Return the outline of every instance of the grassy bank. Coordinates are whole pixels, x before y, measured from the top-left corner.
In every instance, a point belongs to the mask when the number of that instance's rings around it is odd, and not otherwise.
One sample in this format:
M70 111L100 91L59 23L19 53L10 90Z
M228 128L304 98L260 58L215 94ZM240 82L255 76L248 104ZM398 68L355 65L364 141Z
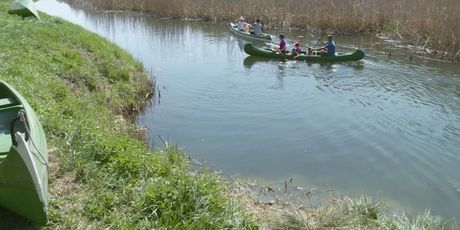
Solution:
M267 185L256 185L243 181L235 181L233 192L230 196L242 201L248 211L260 225L262 229L412 229L417 230L426 229L434 230L447 229L458 229L454 222L450 221L446 221L439 217L432 216L428 210L417 215L413 215L402 213L392 213L389 208L388 204L370 198L365 196L357 197L350 197L341 195L335 192L331 192L317 191L316 188L308 189L298 187L286 181L284 183Z
M172 147L161 151L149 152L143 141L138 141L139 131L126 117L142 108L146 101L145 96L152 91L153 86L142 66L124 51L105 40L76 26L59 19L42 15L42 20L29 20L7 14L8 2L0 0L0 79L7 81L22 93L36 111L46 131L50 154L49 228L72 229L104 229L108 228L125 229L207 229L214 228L255 229L254 223L224 195L226 188L221 179L211 173L192 174L189 170L187 159L178 148ZM8 229L34 227L26 221L2 209L0 213L0 229Z
M176 146L157 151L148 151L144 142L140 141L142 134L130 120L129 116L135 114L145 106L147 94L151 93L153 84L145 74L142 66L129 55L106 40L62 20L41 14L42 21L25 19L7 14L7 1L0 0L0 79L7 81L22 93L36 111L46 131L50 154L49 225L44 228L53 229L256 229L260 227L272 229L313 229L336 228L366 229L370 228L433 229L449 228L438 218L428 216L412 220L402 216L388 216L380 203L364 199L335 198L318 207L305 209L282 203L265 204L251 196L251 191L243 184L229 185L227 181L205 169L191 172L188 158ZM35 227L30 222L0 209L0 229L23 229Z
M106 9L115 9L151 12L164 16L195 18L201 18L207 20L228 22L236 20L242 14L249 22L259 18L270 27L279 27L286 28L291 27L312 30L320 30L338 33L344 33L368 31L386 33L414 45L437 50L446 58L460 60L460 13L460 1L456 0L389 0L383 2L379 0L315 0L311 1L299 0L252 0L246 1L240 0L236 1L218 0L141 0L135 1L113 0L69 0L74 3L87 6Z

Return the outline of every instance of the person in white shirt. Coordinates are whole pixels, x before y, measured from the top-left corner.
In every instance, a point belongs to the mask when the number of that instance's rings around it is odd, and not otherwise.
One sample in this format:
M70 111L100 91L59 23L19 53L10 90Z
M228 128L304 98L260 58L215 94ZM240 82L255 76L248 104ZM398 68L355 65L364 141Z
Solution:
M250 24L249 24L245 21L243 17L240 17L238 24L238 30L247 32L250 26Z

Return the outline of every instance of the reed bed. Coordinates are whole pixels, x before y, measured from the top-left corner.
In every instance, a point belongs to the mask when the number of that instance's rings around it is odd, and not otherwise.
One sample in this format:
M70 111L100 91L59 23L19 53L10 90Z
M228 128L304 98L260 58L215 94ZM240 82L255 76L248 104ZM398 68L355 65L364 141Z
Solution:
M119 0L70 0L74 3L95 8L115 10L128 10L154 13L164 17L197 18L209 21L233 21L241 16L245 17L249 22L259 18L265 23L268 28L296 28L314 31L325 31L333 33L370 32L382 32L394 36L411 44L440 51L447 57L459 58L460 54L460 11L460 1L456 0L389 0L385 1L375 0L238 0L231 1L225 0L135 0L131 1Z

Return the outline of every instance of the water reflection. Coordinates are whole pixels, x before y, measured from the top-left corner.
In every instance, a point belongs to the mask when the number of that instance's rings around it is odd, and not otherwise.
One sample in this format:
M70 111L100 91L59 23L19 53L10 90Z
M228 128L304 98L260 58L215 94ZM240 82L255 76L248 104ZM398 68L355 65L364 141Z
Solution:
M153 142L158 143L157 135L172 140L197 159L207 161L209 166L221 170L227 175L237 175L278 182L293 177L296 182L353 193L366 193L380 198L392 200L411 210L419 211L430 207L434 214L457 218L460 211L460 198L455 186L460 184L460 85L460 68L458 64L438 63L416 58L411 59L398 49L392 49L392 55L388 56L388 44L373 36L340 35L335 37L341 52L346 52L358 47L366 51L364 61L349 63L313 63L270 60L249 57L241 50L246 41L233 37L225 25L157 19L142 14L87 12L70 8L51 0L41 0L38 4L40 9L54 15L59 15L111 40L138 58L157 78L158 88L157 103L139 118L139 123L149 125ZM313 46L318 37L292 31L285 33L287 37L300 41L304 47Z
M265 62L270 64L273 63L277 63L278 61L272 59L266 58L257 57L253 56L247 56L243 61L243 66L246 68L250 69L258 62L262 63Z

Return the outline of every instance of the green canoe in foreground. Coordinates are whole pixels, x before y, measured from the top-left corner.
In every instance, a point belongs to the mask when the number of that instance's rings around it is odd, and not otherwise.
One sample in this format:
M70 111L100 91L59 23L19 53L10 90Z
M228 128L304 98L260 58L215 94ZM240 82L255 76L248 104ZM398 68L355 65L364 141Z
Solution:
M15 1L11 3L10 7L8 12L11 14L15 14L19 15L23 17L35 17L39 19L39 15L34 3L32 0L15 0Z
M310 62L335 62L352 61L356 61L361 60L365 56L364 52L358 49L351 53L347 53L332 55L308 55L303 53L295 57L290 51L286 54L282 54L279 52L274 51L269 49L259 48L250 43L244 45L244 50L249 55L269 58L285 59L292 60L302 60Z
M36 115L26 100L13 88L3 81L0 80L0 206L24 217L37 224L43 225L47 223L48 193L48 160L47 145L45 135L41 125Z
M230 23L230 30L237 35L244 38L254 40L267 42L271 42L272 40L271 36L268 34L264 33L259 36L254 35L248 32L245 32L238 30L238 25L233 23Z

